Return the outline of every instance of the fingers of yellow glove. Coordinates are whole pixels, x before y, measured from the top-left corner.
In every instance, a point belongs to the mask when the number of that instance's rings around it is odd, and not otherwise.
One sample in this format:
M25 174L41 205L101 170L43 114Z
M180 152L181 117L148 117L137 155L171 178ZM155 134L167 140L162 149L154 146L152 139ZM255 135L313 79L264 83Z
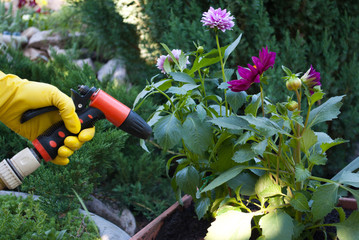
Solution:
M73 151L77 150L81 147L83 143L80 141L79 141L78 137L74 136L68 136L70 137L66 137L64 141L65 146L73 150Z
M86 142L92 140L95 134L95 127L91 127L93 128L88 128L81 131L78 136L79 141L84 142Z
M53 163L59 165L67 165L69 163L69 159L67 158L65 158L57 156L54 160L50 161Z
M61 116L67 129L71 132L77 134L81 129L81 124L79 119L75 111L75 107L73 102L71 98L66 95L56 88L55 89L52 96L53 96L53 103L59 110Z
M63 158L67 158L71 156L74 152L73 150L65 146L61 146L58 150L58 156Z

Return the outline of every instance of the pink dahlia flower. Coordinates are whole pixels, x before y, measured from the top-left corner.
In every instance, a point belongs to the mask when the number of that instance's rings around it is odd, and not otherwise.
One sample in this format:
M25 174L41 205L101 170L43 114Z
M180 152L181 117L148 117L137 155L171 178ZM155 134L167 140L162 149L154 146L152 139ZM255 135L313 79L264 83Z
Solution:
M321 81L320 73L315 70L311 65L309 70L301 77L301 79L305 85L309 88L310 93L313 94L314 92L313 88L316 86L321 86L321 84L320 79Z
M234 23L233 21L234 17L229 15L231 14L231 13L225 9L222 10L221 8L215 9L211 6L208 12L204 12L201 21L203 24L203 26L209 26L210 28L219 29L223 32L227 30L232 30L233 25L234 27Z
M233 91L235 92L244 91L248 89L252 83L259 83L260 81L260 76L267 70L274 65L275 61L276 53L274 52L269 52L268 50L268 46L260 51L259 52L259 58L254 56L252 58L254 65L247 64L248 68L243 68L245 67L238 66L238 72L242 79L229 81L229 88Z
M168 54L169 55L161 55L157 60L157 65L156 63L157 68L161 70L162 73L166 74L166 73L163 66L166 59L168 58L168 61L171 63L173 63L173 61L172 57ZM173 54L177 61L178 61L180 56L182 52L182 50L178 49L174 49L170 52ZM187 55L186 60L187 58L186 65L190 64L190 62L188 60L189 57Z

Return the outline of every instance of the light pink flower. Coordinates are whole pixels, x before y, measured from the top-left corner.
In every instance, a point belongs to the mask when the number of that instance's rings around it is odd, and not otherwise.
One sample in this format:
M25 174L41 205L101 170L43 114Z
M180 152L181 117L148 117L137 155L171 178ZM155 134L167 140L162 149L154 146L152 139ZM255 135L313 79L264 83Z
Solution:
M161 70L162 73L166 74L166 73L163 66L166 59L168 59L169 63L172 64L173 64L173 60L171 56L169 54L167 55L161 55L157 60L157 65L156 63L157 68ZM182 50L178 49L174 49L170 52L173 54L177 61L179 61L179 58L182 52ZM187 55L186 60L187 58L186 65L191 63L189 61L188 58L189 58Z
M234 23L233 21L234 17L229 15L231 14L231 13L225 9L222 10L221 8L215 9L211 6L208 12L204 12L201 21L203 24L203 26L209 26L210 28L219 29L223 32L227 30L232 30L233 25L234 27Z

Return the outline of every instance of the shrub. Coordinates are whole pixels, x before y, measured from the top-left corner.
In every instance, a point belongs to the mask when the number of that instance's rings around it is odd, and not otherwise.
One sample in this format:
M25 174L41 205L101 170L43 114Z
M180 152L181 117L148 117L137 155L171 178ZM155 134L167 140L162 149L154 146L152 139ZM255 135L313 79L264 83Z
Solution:
M26 198L18 197L11 195L4 196L0 196L0 239L17 239L21 240L52 239L98 239L95 228L97 227L89 222L88 218L80 214L78 210L69 212L60 218L55 218L49 217L47 213L42 210L41 205L42 203L33 199L31 195Z

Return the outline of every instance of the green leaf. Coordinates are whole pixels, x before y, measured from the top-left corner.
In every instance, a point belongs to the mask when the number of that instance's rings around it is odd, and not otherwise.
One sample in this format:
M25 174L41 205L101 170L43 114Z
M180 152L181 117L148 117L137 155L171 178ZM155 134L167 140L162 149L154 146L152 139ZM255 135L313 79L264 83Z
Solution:
M193 85L197 85L196 84L192 77L186 73L180 72L170 72L169 74L172 76L173 80L178 81L176 82L188 83Z
M260 219L259 224L262 229L262 235L264 235L266 240L285 240L292 239L292 237L294 233L294 227L293 220L288 214L281 210L278 210L271 212Z
M340 112L339 110L342 105L342 100L344 96L337 96L331 98L321 105L310 112L308 120L308 127L310 127L317 124L321 122L329 121L336 118Z
M140 139L140 145L142 148L143 149L147 152L149 153L149 151L147 147L144 139Z
M256 156L256 153L252 150L251 145L252 144L245 144L241 146L240 146L239 150L237 150L234 154L232 158L232 160L238 163L243 163L248 161L252 159Z
M336 184L327 184L319 187L317 189L313 194L312 198L313 202L312 207L313 221L321 220L322 219L329 213L333 210L337 202L338 198L338 185Z
M255 194L255 185L259 177L256 175L252 173L241 173L232 179L228 181L228 186L234 190L235 190L239 187L241 187L240 189L240 193L247 196L250 196Z
M271 197L276 195L280 195L281 193L281 187L272 180L268 173L261 176L255 186L255 191L259 198L263 205L263 203L265 198Z
M240 136L236 142L236 146L238 144L242 145L246 143L246 142L250 140L254 140L255 136L254 136L255 134L254 133L250 131L246 131L245 133Z
M305 153L307 153L311 147L315 145L317 141L317 137L314 132L314 131L307 127L303 133L302 138L300 140L301 146L301 150Z
M147 96L157 88L163 91L167 90L171 85L172 79L165 79L151 85L147 85L137 96L133 104L133 105L134 110L139 101ZM157 75L150 80L152 81Z
M255 154L262 156L263 156L264 153L268 144L268 140L266 139L258 143L252 145L252 150L253 150Z
M246 129L250 129L249 126L248 122L237 116L231 116L227 117L221 117L214 119L208 121L220 127L236 130Z
M242 170L246 168L245 166L236 166L222 173L209 184L201 191L201 193L212 190L213 189L227 182L238 175L238 174L242 172Z
M323 142L320 146L322 150L323 154L325 152L332 147L340 144L348 142L349 141L339 138L336 139L330 142L324 143Z
M257 112L259 107L260 107L261 103L260 93L257 94L252 96L252 100L250 104L245 108L245 114L248 115L250 114L254 116L257 116Z
M234 113L237 113L238 109L243 106L244 103L246 102L247 94L245 91L238 92L234 92L230 90L229 90L226 92L227 100Z
M203 105L203 103L202 103L196 106L196 112L198 115L198 116L202 121L207 117L207 113Z
M205 240L233 239L240 240L248 240L251 236L251 221L253 217L253 213L245 213L238 211L234 210L230 210L216 217L215 221L213 221L208 229L207 236L206 234Z
M358 188L359 188L359 173L353 173L346 171L344 171L339 180L339 184L340 183L352 186Z
M158 141L159 145L166 149L169 149L173 147L180 142L182 134L182 126L180 121L176 118L174 114L170 114L161 118L156 124L153 130L154 132L154 138Z
M325 165L327 161L327 157L323 154L316 153L312 154L311 154L308 159L309 161L310 162L316 165Z
M282 70L289 76L293 75L292 74L292 71L288 68L283 65L282 66Z
M163 68L166 73L168 73L172 72L172 69L168 58L166 58L163 65Z
M302 182L309 178L311 175L311 174L309 170L305 168L304 167L302 164L299 164L295 166L295 174L296 182Z
M337 234L339 239L342 240L357 240L359 235L359 212L357 211L353 211L351 215L348 218L348 219L343 222L336 224L335 224L337 228Z
M310 210L309 206L308 201L304 194L300 192L294 192L294 196L290 201L290 205L293 206L294 209L301 212L309 212Z
M282 129L282 128L278 126L278 124L271 120L267 118L263 117L255 117L251 115L247 115L249 116L239 116L239 118L241 118L247 121L249 125L258 131L261 135L266 137L267 138L268 138L278 133L283 134L287 134L287 132Z
M359 157L357 158L352 161L338 173L330 180L337 181L338 181L341 176L344 172L353 172L357 170L358 168L359 170Z
M201 198L198 202L197 201L195 205L196 205L195 209L198 219L200 219L204 216L208 209L211 204L210 200L207 196L206 198Z
M208 149L212 142L212 128L210 123L208 122L204 122L200 120L197 114L192 114L188 115L184 123L183 122L183 127L182 136L185 144L191 152L198 154L201 154Z
M241 33L234 42L229 45L225 51L224 56L224 62L223 60L224 64L225 64L229 56L234 50L238 45L241 39L242 35Z
M185 84L181 87L170 87L168 90L169 93L183 95L187 94L187 92L192 90L200 86L198 85L189 84Z
M214 49L209 52L209 53L202 55L204 56L197 57L193 63L192 69L189 72L190 75L200 69L208 66L218 62L220 61L219 54L217 49ZM221 47L221 51L222 55L223 56L227 46L223 47Z
M231 78L232 74L233 76L234 70L235 69L224 69L225 78L226 78L221 84L218 88L221 89L227 89L229 85L228 82ZM213 73L212 77L215 78L222 79L223 81L223 75L222 70L220 70L218 71L214 73Z
M177 184L182 191L193 196L196 192L197 191L197 187L199 187L200 177L197 170L192 166L187 166L181 170L176 173L176 180Z
M316 102L322 99L325 94L322 92L314 92L310 97L310 104L312 105Z
M179 62L180 70L182 71L186 68L187 62L187 56L185 56L185 55L182 51L179 57Z
M166 44L162 43L160 43L162 46L170 56L175 64L177 65L180 70L180 67L178 62L177 59L176 59L171 51ZM168 73L170 72L165 71ZM168 60L168 59L169 58L165 59Z

